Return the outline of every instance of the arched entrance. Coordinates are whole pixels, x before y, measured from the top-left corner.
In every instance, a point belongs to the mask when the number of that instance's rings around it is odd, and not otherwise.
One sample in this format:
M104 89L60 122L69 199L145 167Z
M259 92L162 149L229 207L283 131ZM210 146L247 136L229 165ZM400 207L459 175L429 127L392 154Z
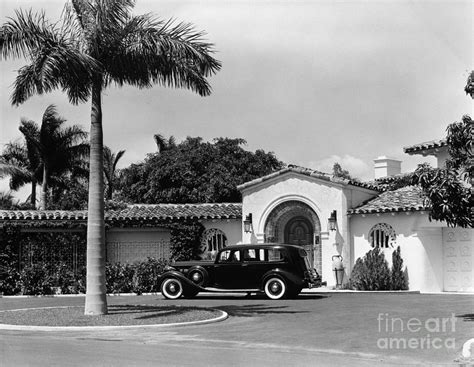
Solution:
M304 203L296 200L291 200L280 204L273 209L266 220L265 225L265 242L282 242L301 246L307 251L310 261L320 274L321 272L321 247L320 234L321 228L319 219L317 215L311 207Z

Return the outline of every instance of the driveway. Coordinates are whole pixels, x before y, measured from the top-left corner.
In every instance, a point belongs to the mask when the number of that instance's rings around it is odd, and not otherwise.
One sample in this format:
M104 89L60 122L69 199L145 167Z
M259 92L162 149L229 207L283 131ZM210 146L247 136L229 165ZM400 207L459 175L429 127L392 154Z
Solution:
M204 366L214 365L249 366L275 365L280 366L349 365L353 366L386 365L452 365L454 359L460 356L463 343L474 336L474 297L467 295L373 294L343 293L307 293L294 300L272 301L260 296L245 297L241 295L200 295L194 300L165 301L162 296L110 297L109 304L137 304L194 305L215 307L226 311L230 317L225 321L213 324L172 328L101 331L34 332L0 330L1 366L48 365L84 365L129 366L133 365ZM58 298L0 299L0 309L73 305L83 305L84 297Z

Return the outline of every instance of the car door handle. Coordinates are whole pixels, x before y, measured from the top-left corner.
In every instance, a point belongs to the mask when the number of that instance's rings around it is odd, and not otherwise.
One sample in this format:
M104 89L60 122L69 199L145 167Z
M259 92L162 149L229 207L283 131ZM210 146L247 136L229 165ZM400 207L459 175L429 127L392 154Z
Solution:
M246 267L250 264L243 263L242 266L242 267Z

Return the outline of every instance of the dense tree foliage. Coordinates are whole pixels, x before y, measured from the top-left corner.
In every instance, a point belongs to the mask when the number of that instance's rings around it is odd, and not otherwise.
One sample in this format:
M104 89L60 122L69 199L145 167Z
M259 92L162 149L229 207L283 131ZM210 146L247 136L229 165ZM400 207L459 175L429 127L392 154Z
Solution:
M333 164L333 171L332 173L333 177L345 179L355 181L360 181L356 178L353 178L350 174L348 170L344 170L341 165L337 162Z
M474 71L471 71L471 72L467 80L466 87L465 85L465 90L466 94L469 94L474 100Z
M472 191L472 186L474 174L474 166L472 146L473 142L473 124L472 119L468 116L464 116L461 122L450 124L447 129L447 139L449 156L445 167L433 168L428 164L419 165L413 176L413 183L420 185L429 200L430 210L430 219L444 221L450 226L473 227L473 215L474 199Z
M265 175L282 168L283 164L273 154L259 150L252 152L246 150L241 146L246 143L244 139L216 138L212 143L205 142L200 138L189 137L175 146L176 148L149 155L143 163L135 164L121 171L120 184L121 196L123 200L135 203L187 203L210 202L237 202L241 201L241 195L236 187L240 184Z

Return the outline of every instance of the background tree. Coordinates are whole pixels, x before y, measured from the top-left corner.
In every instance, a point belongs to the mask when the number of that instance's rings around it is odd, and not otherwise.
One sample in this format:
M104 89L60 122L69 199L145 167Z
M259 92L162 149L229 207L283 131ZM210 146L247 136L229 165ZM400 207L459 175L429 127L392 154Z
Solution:
M71 103L84 102L91 98L90 166L87 250L87 289L85 307L85 314L107 314L105 278L105 246L102 101L103 90L112 84L120 86L128 84L141 88L150 87L154 84L172 87L187 88L203 96L210 95L211 89L206 78L219 70L221 63L212 57L212 45L202 40L203 33L195 31L191 25L158 20L151 14L133 16L132 12L135 2L131 0L72 0L67 3L59 23L50 23L42 13L17 11L16 16L5 23L0 30L0 54L2 58L23 57L30 63L20 69L14 85L12 103L16 105L22 103L35 94L42 94L59 88L66 93Z
M29 199L32 209L36 208L36 189L37 183L40 178L40 171L39 160L33 147L23 142L11 142L6 144L5 148L0 157L0 178L10 177L9 185L11 190L15 191L22 187L26 184L31 183L31 192Z
M344 170L338 162L335 162L333 166L333 174L332 172L333 177L335 177L350 180L359 180L357 179L352 178L348 170Z
M112 152L108 146L104 146L104 174L106 186L106 192L105 196L107 200L112 200L113 193L115 188L116 181L118 180L116 169L118 162L121 159L125 152L125 150L121 150L116 153Z
M0 192L0 209L10 210L15 208L16 206L13 195L12 196L11 192Z
M412 183L420 185L427 197L427 203L430 207L429 219L444 221L450 226L473 227L473 212L474 202L472 188L474 170L472 144L473 144L473 122L469 116L464 116L461 122L450 124L447 129L447 140L449 156L446 162L446 166L439 168L432 168L429 164L425 163L419 166L414 173Z
M471 72L467 80L467 82L465 88L465 92L470 95L473 100L474 98L474 71L471 71Z
M51 183L57 187L66 187L64 178L77 175L85 175L87 171L85 167L84 160L88 153L88 145L82 141L87 137L87 132L83 131L81 127L77 125L64 127L65 119L59 116L54 105L48 106L43 115L42 122L40 127L33 121L22 120L19 128L24 136L27 146L31 147L29 150L36 156L38 163L38 171L42 172L40 180L42 184L40 207L42 209L47 209L48 199L48 191Z
M155 143L156 141L157 149L158 153L159 153L163 151L172 149L176 148L176 140L174 136L170 136L167 140L163 135L159 134L155 134L154 137Z
M211 202L241 202L241 195L236 186L243 183L281 169L284 165L271 153L267 153L262 150L252 152L244 150L242 146L246 141L242 139L220 138L214 139L213 143L203 141L200 137L195 138L189 137L177 145L175 149L163 151L162 153L149 154L147 158L143 163L135 164L121 170L119 186L123 200L136 203L188 203Z

